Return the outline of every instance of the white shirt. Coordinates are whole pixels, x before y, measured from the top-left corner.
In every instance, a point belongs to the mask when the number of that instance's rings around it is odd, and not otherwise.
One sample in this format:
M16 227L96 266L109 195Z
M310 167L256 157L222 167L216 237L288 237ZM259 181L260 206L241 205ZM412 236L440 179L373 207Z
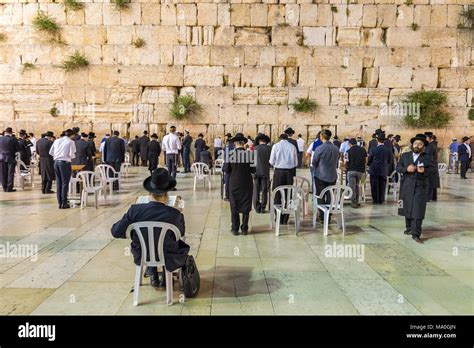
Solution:
M30 140L33 145L33 146L30 147L30 151L32 154L36 152L36 145L37 139L35 137L31 137L33 138L30 138Z
M292 169L298 166L298 162L296 148L295 146L286 140L280 140L279 142L272 146L269 162L274 168L283 169Z
M175 133L169 133L163 137L162 144L163 151L165 151L167 155L168 154L178 154L180 149L181 149L181 142L177 134Z
M222 139L218 138L215 138L214 141L214 148L223 148L223 143Z
M299 138L295 141L297 141L298 149L299 152L303 152L304 150L304 143L305 143L304 139L300 138Z
M54 141L49 153L53 158L55 160L70 162L76 157L76 147L74 142L68 137L64 136Z
M413 153L413 162L415 163L418 158L420 154L418 153L417 155L414 151Z
M341 144L340 149L340 153L342 153L344 154L348 151L350 147L349 145L349 141L347 141L349 140L345 141Z

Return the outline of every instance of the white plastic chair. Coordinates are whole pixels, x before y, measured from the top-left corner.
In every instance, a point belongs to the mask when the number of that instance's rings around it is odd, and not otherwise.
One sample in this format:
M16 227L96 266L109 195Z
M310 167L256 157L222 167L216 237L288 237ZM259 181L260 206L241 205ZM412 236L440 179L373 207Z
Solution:
M106 190L101 181L99 186L95 186L96 173L89 171L82 171L77 174L77 178L82 182L81 205L81 209L87 206L87 201L89 192L94 194L94 206L97 210L98 202L98 196L103 193L105 201L106 197Z
M132 166L130 161L130 157L129 153L125 153L124 159L125 159L123 163L121 165L121 172L123 171L125 175L128 175L131 167Z
M293 179L293 185L299 187L303 189L305 194L304 196L303 205L303 217L307 215L308 215L308 209L309 211L308 205L310 193L311 184L309 180L303 177L299 176L295 176Z
M295 214L295 231L297 235L300 227L300 220L301 208L304 200L305 194L304 190L300 187L289 185L283 185L275 188L272 192L270 203L270 228L273 228L274 221L276 225L275 231L275 235L279 237L280 222L280 218L282 214ZM277 192L281 197L281 203L276 204L274 203ZM276 213L276 221L275 218L275 211Z
M386 200L388 200L388 193L390 188L392 188L393 192L392 193L393 197L393 201L398 201L398 195L400 190L401 180L401 174L396 171L393 171L390 176L387 177L387 181L385 193Z
M205 189L206 183L206 179L208 182L209 192L211 189L211 182L209 174L209 167L204 163L200 162L196 162L191 165L191 170L194 174L194 184L193 189L195 192L196 188L196 184L198 179L203 181L204 187Z
M28 167L23 161L19 160L16 163L15 173L17 178L18 186L19 186L24 190L25 186L25 182L31 183L30 184L33 189L34 187L34 167Z
M143 268L144 265L148 267L163 267L165 274L166 284L167 302L168 306L173 304L173 287L172 272L169 272L166 268L164 253L164 240L167 233L169 231L173 232L177 241L181 238L181 233L177 227L168 223L151 221L132 223L127 229L126 234L127 238L131 239L131 233L132 231L137 234L140 242L142 254L141 264L136 267L133 304L137 307L138 303L139 288L142 282ZM161 229L160 236L158 242L158 250L155 250L155 246L154 239L155 239L154 228L158 228ZM147 228L148 239L146 242L140 228ZM179 270L179 279L182 280L181 270ZM150 259L146 260L147 251L148 251Z
M223 166L224 164L224 160L222 159L216 159L214 162L213 170L213 174L218 174L222 173Z
M313 195L313 228L317 227L316 226L316 221L319 209L324 213L324 236L328 235L328 229L330 213L331 214L337 215L338 223L338 228L342 227L343 235L345 234L345 222L343 208L344 199L348 199L352 197L353 191L349 186L341 185L335 185L327 187L321 191L320 195ZM329 203L323 203L319 204L317 200L322 200L325 194L329 194Z
M107 185L109 185L110 191L110 195L113 196L113 187L114 181L118 183L119 190L120 192L121 183L121 179L120 172L116 172L114 168L112 166L105 164L101 164L96 167L96 172L97 170L100 174L100 179L105 189L106 189ZM112 173L112 176L109 174Z
M447 164L445 163L438 163L438 171L440 179L440 187L442 190L443 186L443 180L447 171Z

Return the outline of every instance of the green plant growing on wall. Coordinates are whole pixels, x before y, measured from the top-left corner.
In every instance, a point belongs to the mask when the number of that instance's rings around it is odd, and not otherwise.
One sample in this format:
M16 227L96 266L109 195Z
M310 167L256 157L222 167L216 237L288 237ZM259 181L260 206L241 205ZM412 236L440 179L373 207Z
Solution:
M84 8L84 4L79 2L76 0L64 0L63 5L67 10L69 10L76 11Z
M30 62L26 62L22 64L23 68L23 72L30 70L32 70L36 68L35 64Z
M314 112L318 107L319 106L316 101L308 98L299 98L298 100L290 104L296 112L300 112L307 113Z
M112 3L114 3L117 10L123 10L129 7L130 1L128 0L112 0Z
M420 26L416 23L412 23L411 26L411 27L413 31L417 31L419 27Z
M338 8L336 6L332 5L331 6L330 8L332 12L337 13L338 12Z
M412 5L413 3L413 1L411 0L407 0L405 3L405 5Z
M449 124L452 118L452 116L446 111L447 101L447 97L444 93L437 91L426 91L422 90L420 91L416 91L407 95L403 100L403 105L407 105L407 112L403 119L404 123L409 127L418 128L441 128Z
M0 42L2 42L6 41L7 38L5 34L4 33L0 33Z
M89 63L85 56L84 56L78 52L80 51L74 51L76 52L63 61L63 65L62 66L67 72L79 69L85 67L89 65Z
M51 116L56 117L59 115L59 109L55 107L54 107L50 109L50 112Z
M138 38L133 41L133 44L135 48L140 48L146 45L146 43L144 39L142 38Z
M471 108L468 113L468 118L470 121L474 121L474 108Z
M192 96L187 95L183 95L175 98L174 102L173 102L169 111L170 116L175 119L180 120L191 118L198 115L202 111L202 107L196 102Z
M460 12L460 16L462 21L458 24L458 28L463 29L474 29L474 6L470 6L466 9Z
M60 30L60 26L59 25L55 20L54 18L45 13L41 11L37 13L37 14L33 20L33 25L37 30L41 31L46 32L53 35L58 34Z

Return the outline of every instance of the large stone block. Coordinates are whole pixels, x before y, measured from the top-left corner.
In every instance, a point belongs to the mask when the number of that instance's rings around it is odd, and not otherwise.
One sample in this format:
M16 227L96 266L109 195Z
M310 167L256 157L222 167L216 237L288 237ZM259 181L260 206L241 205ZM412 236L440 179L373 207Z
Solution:
M291 26L298 26L299 22L300 9L299 5L295 4L287 4L285 7L285 23Z
M230 4L220 3L218 5L218 15L217 13L218 19L218 25L223 26L230 26L231 21L230 18L231 18L230 13Z
M341 46L358 46L360 42L360 28L339 28L336 39L338 44Z
M377 6L375 5L364 5L363 8L363 26L367 28L373 28L377 26Z
M224 82L224 86L240 86L241 84L240 80L241 80L240 68L238 67L224 67L224 77L223 75Z
M387 29L387 33L386 40L387 46L396 47L417 47L421 46L423 41L422 37L423 33L419 30L415 31L413 29L406 27L391 27Z
M316 67L316 87L360 87L362 80L362 67L349 67L345 68L341 67L334 67L330 69L323 67Z
M272 85L274 86L281 87L286 85L286 79L285 68L283 67L273 67L272 70Z
M197 9L196 4L185 4L179 3L181 4L177 4L177 23L178 25L182 25L195 26L197 23Z
M330 105L334 105L339 106L343 105L344 106L349 104L349 92L347 89L343 88L330 88ZM360 89L354 89L352 91L358 90L357 91L362 90ZM354 94L356 93L355 91Z
M318 5L314 4L301 4L300 9L300 25L310 27L315 26L317 25Z
M148 66L144 67L140 66L129 67L121 69L122 71L119 75L121 84L155 86L183 86L183 67L179 66L165 66L162 65L158 66Z
M412 25L412 23L415 23L414 18L414 6L406 5L399 5L397 9L397 24L396 22L397 27L408 27Z
M247 123L248 116L247 115L248 105L221 105L219 109L219 124L243 124Z
M233 86L227 86L226 87L220 86L216 87L202 86L196 86L196 100L199 104L220 105L224 104L231 105L233 104Z
M161 25L168 26L173 26L177 24L177 9L176 4L169 4L163 3L165 4L161 4L161 11L160 9L161 15Z
M331 8L331 6L329 5L323 4L325 5L318 5L317 21L316 24L317 26L326 27L331 27L333 24L333 16Z
M274 104L278 105L283 104L288 104L288 88L284 87L259 87L259 96L258 100L260 104Z
M268 8L268 26L274 26L283 24L285 21L285 16L286 10L284 5L269 5Z
M159 6L155 3L142 3L141 6L141 18L142 24L149 25L159 25L161 21L161 7Z
M241 68L241 85L244 87L259 87L270 86L272 79L272 71L271 67L248 67L246 66Z
M235 45L240 46L265 46L269 44L270 40L268 30L265 28L237 28L235 34Z
M268 22L268 5L266 4L257 4L253 3L255 4L251 4L250 14L251 18L251 26L254 27L266 27Z
M389 4L390 5L377 5L377 26L380 27L384 28L393 27L396 25L397 19L397 7L398 6Z
M186 66L184 69L184 84L190 86L188 85L201 86L221 86L223 82L223 67L221 66L210 67L198 66Z
M106 25L120 25L120 13L116 8L114 4L110 3L103 3L103 7L102 11L103 17L103 24ZM94 7L88 8L90 6L86 6L86 16L94 10ZM99 19L95 17L94 22L98 20ZM97 16L93 14L93 17ZM87 24L87 20L86 18L86 22Z
M305 99L309 97L309 88L305 87L289 87L288 96L288 103L290 103L290 104L295 102L299 99Z
M415 68L413 71L413 82L412 89L419 89L436 88L438 81L438 69L436 68L424 67L426 68Z
M121 24L124 25L128 26L133 25L140 25L141 23L141 4L137 3L130 3L128 7L125 11L121 11Z
M438 27L443 28L447 26L447 15L448 11L447 9L447 5L432 5L431 8L431 20L430 22L432 27Z
M430 26L431 22L431 7L428 5L416 5L414 9L414 23L418 24L421 27L425 27Z
M456 47L458 40L458 29L450 28L425 28L421 31L422 35L422 45L427 45L431 47Z
M248 119L257 124L270 124L275 123L275 119L277 119L279 111L279 105L248 105Z
M210 63L210 56L211 46L188 46L187 52L188 54L187 60L189 65L209 65Z
M272 27L272 45L279 46L294 46L298 45L301 41L303 35L301 28L297 27L281 26Z
M364 29L362 30L361 39L361 43L360 41L361 46L379 47L383 47L384 46L383 37L383 29L381 28L375 28L373 29Z
M238 67L244 64L244 49L240 47L224 46L211 46L211 53L210 57L211 65L218 65L231 66Z
M406 67L400 67L386 66L379 68L379 87L400 88L410 88L412 85L412 81L413 69Z
M239 27L246 26L250 26L251 21L250 8L250 4L231 4L231 25Z
M304 44L308 46L325 46L326 44L326 36L330 30L330 28L320 27L303 27L303 30Z
M234 104L257 104L258 102L258 88L256 87L235 87L234 90L233 98Z
M140 101L141 103L150 104L169 104L173 102L175 97L177 93L177 89L173 87L144 87L142 94L141 92Z
M217 45L230 46L234 44L234 27L220 26L215 29L214 40L214 45Z
M204 25L202 26L211 25L217 25L218 20L217 19L218 17L217 12L218 14L217 4L211 3L200 3L198 4L197 5L198 15L197 20L198 18L198 25Z

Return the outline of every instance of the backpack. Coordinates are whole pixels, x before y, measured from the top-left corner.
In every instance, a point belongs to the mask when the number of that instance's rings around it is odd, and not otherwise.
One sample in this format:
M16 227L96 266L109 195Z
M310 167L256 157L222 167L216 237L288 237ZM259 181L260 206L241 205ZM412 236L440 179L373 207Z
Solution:
M200 276L194 259L192 255L188 255L188 256L182 269L183 291L186 298L190 298L195 296L198 292L200 287Z

